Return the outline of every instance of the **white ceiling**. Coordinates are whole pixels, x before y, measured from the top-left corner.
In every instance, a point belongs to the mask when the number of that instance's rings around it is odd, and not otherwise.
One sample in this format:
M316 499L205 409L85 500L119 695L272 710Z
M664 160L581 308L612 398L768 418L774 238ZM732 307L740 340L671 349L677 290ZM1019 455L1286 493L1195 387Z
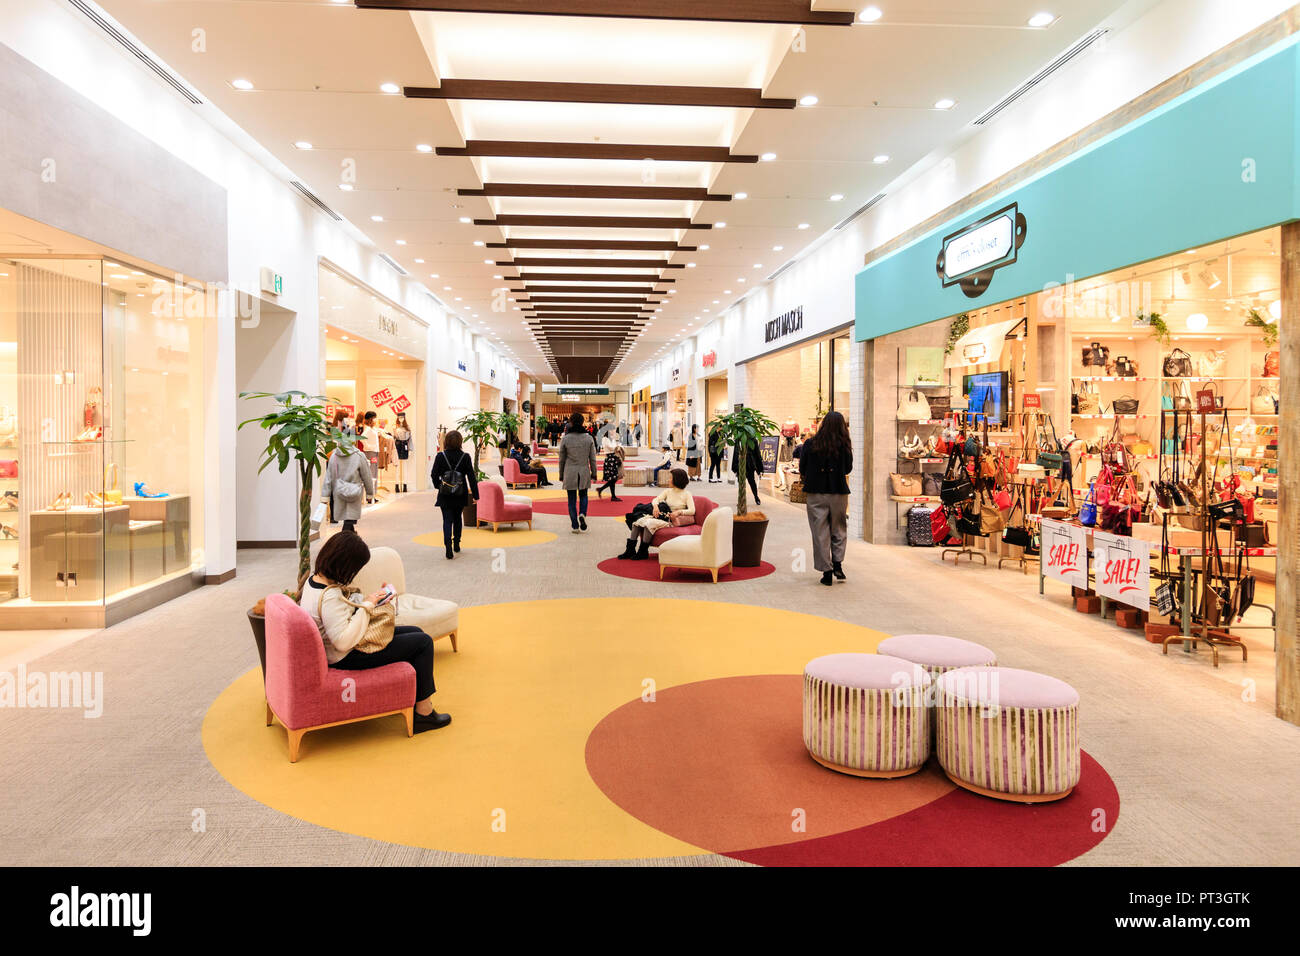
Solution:
M100 0L101 6L351 222L473 325L488 329L527 371L545 374L548 366L512 303L506 312L492 312L493 292L518 273L492 264L510 253L473 245L513 238L673 239L710 248L669 254L668 260L698 266L669 272L676 290L633 346L614 377L621 381L675 336L698 328L933 151L969 135L971 120L1121 6L1119 0L882 0L880 21L849 27L809 27L798 45L790 25L371 11L325 0L275 2ZM479 188L485 181L642 185L646 168L642 162L443 157L417 151L417 144L458 147L468 139L721 146L739 153L776 153L776 161L753 164L655 163L653 185L708 187L715 193L747 193L749 198L730 202L458 197L455 188ZM769 97L819 97L814 107L775 110L409 99L379 92L380 83L436 87L443 78L758 87ZM726 223L725 229L683 231L476 226L458 221L525 214L690 217L695 223ZM528 251L522 256L658 258L662 253ZM356 189L339 190L343 162L356 161ZM1059 17L1046 29L1027 28L1027 18L1043 9ZM206 51L192 51L192 30L206 30ZM252 82L256 90L242 93L229 84L238 77ZM932 108L943 96L957 101L949 111ZM851 9L853 5L829 1L816 9Z

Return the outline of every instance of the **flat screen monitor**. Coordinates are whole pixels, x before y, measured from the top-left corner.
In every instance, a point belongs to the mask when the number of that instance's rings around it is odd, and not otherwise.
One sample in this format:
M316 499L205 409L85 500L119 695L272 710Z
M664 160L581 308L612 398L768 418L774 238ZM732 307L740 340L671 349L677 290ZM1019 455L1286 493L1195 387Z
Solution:
M1009 373L1004 372L995 372L970 374L963 377L963 394L968 400L969 412L975 414L987 414L990 425L1008 426L1009 422Z

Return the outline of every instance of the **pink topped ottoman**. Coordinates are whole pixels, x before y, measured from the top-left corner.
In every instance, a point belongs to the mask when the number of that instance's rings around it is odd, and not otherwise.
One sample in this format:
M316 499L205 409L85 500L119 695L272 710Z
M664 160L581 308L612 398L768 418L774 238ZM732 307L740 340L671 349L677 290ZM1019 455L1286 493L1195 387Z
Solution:
M888 638L879 644L877 653L896 657L919 664L934 678L950 670L965 667L997 665L996 656L993 651L977 643L957 638L934 634L904 634Z
M830 769L857 776L883 778L900 777L919 771L930 755L929 711L925 695L932 679L921 667L902 659L873 654L841 653L816 658L805 667L803 693L803 740L812 758Z
M941 765L952 781L969 790L989 797L1027 803L1046 802L1063 798L1077 785L1081 773L1078 722L1079 695L1071 686L1058 679L1028 671L1001 667L972 667L947 672L936 679L937 752Z

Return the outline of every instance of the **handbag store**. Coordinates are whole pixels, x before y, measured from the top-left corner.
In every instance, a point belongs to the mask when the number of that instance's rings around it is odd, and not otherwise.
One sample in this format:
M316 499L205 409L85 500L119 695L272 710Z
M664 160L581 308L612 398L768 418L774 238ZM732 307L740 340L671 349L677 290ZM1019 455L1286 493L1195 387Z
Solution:
M216 297L200 286L186 287L114 257L0 257L0 569L0 628L101 627L190 589L203 565L203 441L204 325L217 311Z
M1293 142L1256 132L1281 120L1240 113L1266 87L1295 80L1296 47L1288 45L1222 81L1189 93L1021 186L988 198L960 217L867 266L857 277L858 338L870 342L868 407L874 423L869 540L934 549L955 568L974 563L1040 575L1040 594L1068 595L1080 612L1109 615L1169 652L1171 645L1217 665L1279 646L1277 575L1295 575L1294 514L1284 514L1287 461L1296 370L1285 370L1289 311L1299 289L1285 287L1283 263L1300 253L1300 212L1284 181L1215 176L1215 168L1242 165L1232 142L1255 138L1260 154L1287 171L1297 168ZM1159 143L1185 142L1189 159L1175 170L1154 168ZM1208 115L1221 119L1235 103L1237 129L1209 134ZM1106 204L1092 202L1086 183L1115 185ZM873 307L886 300L914 323Z

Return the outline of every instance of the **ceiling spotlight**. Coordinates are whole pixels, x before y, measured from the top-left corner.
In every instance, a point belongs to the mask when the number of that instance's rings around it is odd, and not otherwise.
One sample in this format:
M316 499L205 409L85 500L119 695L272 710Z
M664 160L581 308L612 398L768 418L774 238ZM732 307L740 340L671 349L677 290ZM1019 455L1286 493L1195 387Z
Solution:
M1189 285L1191 284L1191 274L1189 269L1184 268L1181 272L1181 277L1184 284Z
M473 244L477 247L484 247L486 242L482 241L474 241L475 242Z
M389 94L396 94L401 92L401 88L397 84L390 82L382 83L380 87L382 93Z
M707 244L699 245L699 249L702 251L708 251L711 247Z
M810 94L804 96L798 101L800 106L809 107L817 105L820 99L815 95Z
M413 261L417 264L424 264L425 260L421 258L417 258Z
M235 89L243 91L250 91L254 89L253 83L246 79L239 78L232 81L231 84Z
M810 223L801 223L797 226L799 230L806 230L810 228Z
M429 153L433 151L433 147L428 144L417 144L416 148L418 152L425 153Z
M1213 289L1218 287L1221 283L1221 279L1209 269L1203 269L1198 274L1198 278L1205 283L1208 289Z
M865 8L859 14L859 21L869 23L877 21L882 17L882 12L879 7L873 5Z
M302 150L309 150L313 149L313 145L310 141L301 140L294 143L295 148Z
M342 183L338 185L341 191L353 191L354 187L352 184L346 183Z
M1035 14L1028 19L1028 26L1036 28L1043 28L1051 25L1058 18L1053 14L1045 12L1041 12Z
M720 222L716 222L713 226L717 229L724 229L727 227L727 223L724 221Z
M774 152L767 152L760 155L760 160L764 162L770 162L776 160L777 156Z
M941 98L935 102L934 109L939 110L946 110L950 109L955 105L955 101L950 98Z
M872 162L878 165L882 165L888 163L891 157L887 154L879 154L874 156Z
M844 200L844 195L840 193L835 193L837 194L833 194L829 197L831 202L838 202Z

